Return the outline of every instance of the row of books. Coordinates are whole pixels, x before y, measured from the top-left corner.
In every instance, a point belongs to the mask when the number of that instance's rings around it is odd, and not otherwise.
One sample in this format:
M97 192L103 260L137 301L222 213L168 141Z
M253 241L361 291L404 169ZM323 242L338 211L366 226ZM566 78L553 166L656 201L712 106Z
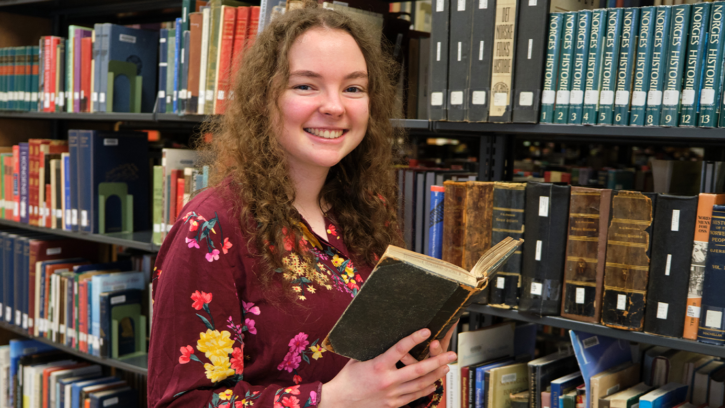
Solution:
M719 127L725 125L725 116L720 117L723 47L719 36L725 2L684 5L551 13L550 20L540 123L641 126Z
M140 407L140 397L146 397L134 385L134 381L129 382L118 377L105 375L101 366L79 361L73 357L36 340L10 340L9 345L0 345L0 408L20 407L33 408L63 407L68 408Z

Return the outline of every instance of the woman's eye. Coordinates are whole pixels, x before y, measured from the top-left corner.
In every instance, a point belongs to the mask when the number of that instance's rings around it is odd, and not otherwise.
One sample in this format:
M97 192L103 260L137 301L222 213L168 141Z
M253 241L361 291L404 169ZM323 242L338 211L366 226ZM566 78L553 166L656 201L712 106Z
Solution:
M297 85L296 87L295 85L293 89L304 90L304 91L311 90L311 87L308 85Z
M354 93L358 92L362 92L362 89L358 87L352 86L353 87L349 87L344 91L346 92L350 92Z

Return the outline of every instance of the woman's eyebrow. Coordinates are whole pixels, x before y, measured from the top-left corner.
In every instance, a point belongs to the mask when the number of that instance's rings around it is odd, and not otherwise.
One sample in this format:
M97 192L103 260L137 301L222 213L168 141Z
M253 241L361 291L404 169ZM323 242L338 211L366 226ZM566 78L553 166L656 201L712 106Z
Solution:
M308 70L298 70L290 73L290 78L300 76L298 77L317 78L322 78L322 75L316 72ZM355 71L343 77L346 79L356 79L363 78L368 79L368 74L364 71Z

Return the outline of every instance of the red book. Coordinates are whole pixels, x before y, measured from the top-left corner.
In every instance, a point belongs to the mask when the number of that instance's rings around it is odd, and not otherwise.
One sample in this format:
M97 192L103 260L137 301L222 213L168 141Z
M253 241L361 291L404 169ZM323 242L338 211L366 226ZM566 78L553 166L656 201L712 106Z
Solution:
M242 6L237 8L237 14L235 30L234 43L232 55L232 73L236 72L240 67L242 63L244 50L246 49L245 45L247 38L249 21L251 13L251 8L247 6Z
M461 401L461 407L468 407L469 401L469 394L468 390L470 369L469 366L461 367L460 379Z
M217 65L217 96L214 102L214 114L224 114L226 102L229 99L232 53L234 45L235 33L235 26L237 10L233 7L227 6L222 6L222 19L221 34L218 60Z
M35 324L39 327L36 333L40 336L49 338L48 323L49 319L48 312L49 314L50 287L52 275L56 273L69 271L73 269L73 266L86 264L88 262L83 262L79 263L55 264L46 266L45 271L45 275L40 277L41 283L44 279L45 284L44 289L44 301L42 305L38 304L43 313L38 312L38 317L39 321Z
M248 28L247 34L246 49L252 47L256 39L258 30L260 13L260 6L251 6L251 13Z
M80 102L81 112L90 112L90 103L89 103L91 91L91 81L92 75L91 71L92 61L92 37L88 37L81 39L81 81Z
M175 221L178 217L179 212L180 213L184 206L184 194L185 180L182 175L177 181L176 208L176 212L174 218ZM183 171L182 174L183 176Z
M177 210L176 211L177 202L177 188L178 184L177 181L179 177L179 173L183 174L183 170L180 171L176 169L171 170L170 186L169 209L169 214L168 225L175 225ZM182 193L183 195L183 188Z
M50 72L51 59L51 55L52 37L46 35L43 39L43 61L40 62L44 65L43 92L43 111L48 112L54 111L54 104L51 110L51 104L52 100L50 94L51 87L50 86L51 70Z
M57 66L57 53L60 42L60 37L51 37L49 57L49 77L47 77L47 82L45 83L46 89L49 89L49 112L56 112L56 94L57 90L56 88Z
M71 369L85 367L91 365L88 363L73 363L68 365L51 367L43 370L42 378L43 380L41 388L42 396L42 407L49 407L49 392L51 391L47 385L49 384L49 378L51 373L58 371Z
M52 221L53 217L51 215L51 197L52 191L51 184L47 183L45 186L46 190L45 195L45 200L43 204L44 216L45 221L44 226L48 228L52 228Z

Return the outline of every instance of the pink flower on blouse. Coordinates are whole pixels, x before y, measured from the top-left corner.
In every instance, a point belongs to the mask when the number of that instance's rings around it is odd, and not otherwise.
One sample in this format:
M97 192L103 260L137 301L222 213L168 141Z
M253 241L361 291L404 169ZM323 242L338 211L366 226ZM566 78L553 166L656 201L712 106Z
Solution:
M285 357L282 363L278 366L278 370L285 370L291 373L300 366L301 359L301 355L297 354L288 353Z
M234 245L230 242L228 237L224 239L222 250L223 254L227 254L229 249L230 248Z
M260 310L258 306L254 306L254 303L242 301L244 310L245 312L254 314L255 315L260 315Z
M185 346L187 347L181 347L180 350L182 354L179 358L179 363L182 364L186 364L190 361L190 357L194 354L194 350L192 346L190 345Z
M300 333L290 340L289 347L290 347L290 351L298 354L305 350L309 342L307 341L308 335L302 332Z
M255 327L255 321L251 319L247 318L246 320L245 318L245 325L250 334L257 334L257 331Z
M197 221L193 220L191 220L190 225L189 231L191 232L199 230L198 229L198 225Z
M219 252L221 252L217 249L215 249L211 252L206 254L206 258L208 262L212 262L219 259Z
M191 299L194 300L192 307L197 310L201 310L206 303L210 303L212 300L212 293L206 293L202 291L201 293L197 290L191 295Z
M317 394L315 391L311 391L310 394L310 401L312 405L316 405L317 400Z
M195 248L199 249L200 248L198 243L196 239L192 238L193 239L186 238L186 243L188 244L188 248Z

